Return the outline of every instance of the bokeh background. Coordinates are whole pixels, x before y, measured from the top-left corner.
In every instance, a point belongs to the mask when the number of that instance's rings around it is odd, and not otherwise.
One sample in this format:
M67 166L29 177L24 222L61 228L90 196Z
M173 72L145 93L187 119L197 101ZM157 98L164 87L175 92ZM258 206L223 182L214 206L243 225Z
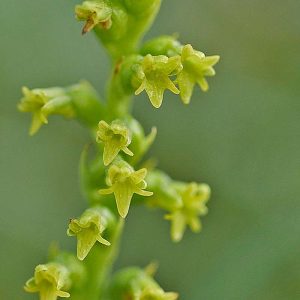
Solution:
M210 81L211 89L206 95L197 89L189 106L182 105L179 98L168 93L160 110L154 110L144 96L135 100L134 114L148 130L153 124L159 128L158 137L150 153L158 158L160 167L177 179L203 181L212 185L213 196L209 206L210 213L203 219L204 229L198 236L187 232L182 243L174 245L169 239L169 223L163 220L161 212L149 211L142 207L131 209L122 243L122 249L116 267L131 265L145 265L154 258L161 263L157 278L167 290L179 290L182 300L283 299L300 299L300 203L299 199L300 161L300 0L294 0L184 0L164 0L160 14L146 38L162 34L178 33L182 42L189 43L209 54L220 54L222 58L216 68L217 76ZM33 138L28 137L29 116L16 112L16 104L21 95L20 86L41 87L72 84L83 78L90 80L103 93L106 79L109 73L109 63L105 53L92 34L82 37L80 33L81 25L74 20L73 7L76 1L52 0L0 0L0 140L1 188L0 219L0 298L4 300L35 299L34 295L26 295L22 289L23 282L32 275L34 265L44 262L50 241L57 240L65 249L75 249L75 240L66 237L65 230L69 217L78 215L86 205L80 194L78 185L77 164L82 147L88 140L87 133L74 122L67 122L55 117Z

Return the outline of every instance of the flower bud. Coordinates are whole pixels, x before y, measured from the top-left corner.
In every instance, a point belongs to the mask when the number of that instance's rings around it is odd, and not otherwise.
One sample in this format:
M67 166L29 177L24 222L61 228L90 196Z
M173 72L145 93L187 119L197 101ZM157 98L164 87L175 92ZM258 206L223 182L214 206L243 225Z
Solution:
M154 193L147 191L143 190L147 187L147 183L144 179L147 173L147 169L144 168L134 172L134 170L129 164L124 161L120 160L115 163L109 168L108 173L107 180L107 184L109 188L99 190L100 194L109 194L114 193L117 205L118 211L121 217L125 218L128 213L132 197L134 193L144 196L150 196Z
M164 91L167 89L178 95L180 91L178 90L173 82L170 78L171 75L174 75L180 71L182 67L180 60L180 56L176 56L169 58L163 55L155 56L148 54L143 59L140 64L133 66L136 74L136 78L139 86L135 92L136 96L145 90L152 104L155 108L159 108L162 104Z
M59 297L67 298L71 295L69 293L63 290L70 288L70 283L69 272L65 266L55 263L47 263L49 264L38 265L35 269L34 277L28 280L23 288L28 292L32 293L39 292L41 300L55 300Z
M179 73L176 81L179 85L181 100L182 98L183 103L188 104L190 101L193 91L194 85L197 83L203 91L207 91L209 87L206 79L204 78L207 76L215 76L215 71L212 67L219 61L220 57L218 56L205 56L202 52L194 50L192 46L188 44L183 47L181 55L181 61L183 68Z
M78 20L82 21L86 21L82 31L83 35L84 34L92 30L96 26L100 25L103 29L109 29L112 24L111 17L112 13L112 9L108 1L104 0L96 0L92 1L85 1L80 5L75 6L75 12Z
M131 143L131 133L129 129L119 120L115 120L109 125L104 121L100 121L98 126L97 137L97 143L102 142L104 146L103 159L104 165L107 166L113 161L120 151L122 151L128 155L133 156L133 153L129 150L127 146Z
M78 259L83 260L88 254L94 245L97 241L104 245L108 246L111 244L107 240L102 237L103 231L107 228L108 222L108 217L111 218L111 214L106 210L104 210L98 207L94 207L86 210L79 219L71 219L69 225L67 233L70 236L77 236L77 255Z
M181 54L182 45L178 42L175 36L170 36L164 35L166 36L162 36L158 37L146 42L141 49L140 52L143 55L151 54L152 55L165 55L169 57L175 56Z

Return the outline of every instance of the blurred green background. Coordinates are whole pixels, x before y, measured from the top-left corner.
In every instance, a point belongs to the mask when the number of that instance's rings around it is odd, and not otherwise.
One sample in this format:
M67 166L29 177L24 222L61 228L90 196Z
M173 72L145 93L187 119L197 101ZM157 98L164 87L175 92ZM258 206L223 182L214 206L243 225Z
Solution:
M299 200L300 160L300 0L200 0L164 0L161 11L147 38L166 33L179 33L182 42L192 44L208 54L220 54L222 59L216 68L217 76L211 80L211 89L206 95L197 89L190 106L182 105L179 98L168 93L161 110L154 110L145 97L136 98L134 113L147 129L154 125L158 127L158 137L151 151L159 160L159 166L177 179L203 181L212 185L213 197L209 205L210 213L203 219L204 229L198 236L187 232L182 243L174 245L169 239L169 225L162 217L162 213L134 207L128 217L120 255L116 267L138 264L143 266L155 258L161 263L157 278L167 290L179 290L182 300L283 299L300 299L300 204ZM74 122L67 122L55 117L33 138L28 137L29 116L17 113L16 107L21 86L40 87L71 84L83 78L90 80L102 93L109 70L108 59L93 35L80 36L81 25L74 19L73 8L76 1L54 0L0 0L0 89L1 93L0 134L1 195L0 212L0 300L36 299L22 291L22 284L32 275L35 264L44 263L49 243L57 239L63 248L71 249L75 248L75 240L67 238L65 231L69 217L78 215L86 205L80 194L77 173L78 160L82 147L88 140L87 133Z

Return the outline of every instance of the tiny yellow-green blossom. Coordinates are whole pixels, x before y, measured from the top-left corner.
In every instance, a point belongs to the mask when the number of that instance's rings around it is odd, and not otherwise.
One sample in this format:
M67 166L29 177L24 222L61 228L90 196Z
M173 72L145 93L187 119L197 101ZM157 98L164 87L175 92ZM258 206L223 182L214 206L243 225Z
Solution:
M85 1L80 5L75 6L75 12L78 19L82 21L86 21L86 22L82 30L83 35L84 34L92 30L95 26L100 25L103 29L108 29L111 27L112 23L111 17L112 13L112 9L107 0L96 0L94 1Z
M130 165L123 161L120 161L109 168L108 172L107 181L108 189L101 189L99 192L102 194L109 194L114 193L117 205L118 211L121 217L125 218L128 213L132 197L134 193L144 196L150 196L154 193L147 191L143 190L147 187L147 183L144 179L147 173L147 169L144 168L137 171L135 171Z
M197 83L203 91L207 91L209 87L205 76L215 76L215 71L213 67L219 60L221 58L218 56L205 56L205 54L199 51L194 50L192 46L188 44L183 47L181 55L181 61L183 68L177 76L177 82L179 86L181 99L182 99L183 103L188 104L190 101L193 91L194 85Z
M66 117L70 117L74 116L74 111L70 107L70 97L66 95L64 89L60 88L38 89L29 90L27 87L23 87L22 90L24 96L21 101L18 105L18 109L23 112L31 112L33 116L31 126L29 131L30 135L34 135L40 128L44 124L48 123L47 117L51 114L60 114Z
M133 153L129 150L127 146L131 143L131 133L129 129L123 124L120 121L116 120L109 125L104 121L100 121L98 126L97 137L97 142L101 142L104 144L103 161L105 166L109 165L113 161L120 151L122 151L128 155L133 156Z
M169 58L163 55L155 56L148 54L143 59L140 64L136 65L135 68L136 76L140 84L138 88L135 92L136 95L140 94L141 92L145 90L152 104L155 108L159 108L161 106L163 99L164 91L168 89L177 95L180 92L170 78L170 76L177 74L182 68L180 60L180 56L176 56Z
M140 295L135 298L135 300L174 300L178 299L178 294L173 292L165 292L160 288L147 288L142 291L141 295Z
M106 220L101 213L101 210L96 208L92 208L85 211L79 219L71 219L69 225L67 233L70 236L77 236L77 255L78 259L83 260L88 254L94 245L97 241L109 247L110 243L102 237L102 233L106 228Z
M70 284L69 272L65 266L55 263L47 263L49 264L38 265L35 269L34 277L28 280L23 288L28 292L33 293L40 293L40 300L55 300L59 297L66 298L70 297L69 293L63 290L69 288Z
M199 217L204 215L207 213L207 209L206 204L209 199L210 195L210 189L208 185L204 184L200 184L194 183L186 184L176 183L175 186L182 198L183 206L167 215L165 219L171 220L171 236L173 241L177 242L181 240L187 225L188 225L193 232L199 232L201 229L201 223Z

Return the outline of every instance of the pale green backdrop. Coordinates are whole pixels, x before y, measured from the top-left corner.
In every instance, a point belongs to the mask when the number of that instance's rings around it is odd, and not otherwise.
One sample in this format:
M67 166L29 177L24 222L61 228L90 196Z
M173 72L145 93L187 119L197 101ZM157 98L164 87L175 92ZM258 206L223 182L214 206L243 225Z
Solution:
M300 163L300 0L164 0L157 21L147 36L178 33L182 42L191 44L209 54L220 54L222 59L217 68L217 77L211 80L211 89L206 95L197 90L190 106L183 106L178 98L168 93L161 110L155 110L145 97L136 98L134 114L148 129L155 124L160 132L151 153L157 156L161 167L178 179L203 181L212 185L213 193L208 216L204 218L204 231L198 235L187 233L181 244L175 245L169 239L169 224L164 221L160 212L150 212L143 208L133 208L129 214L117 267L135 264L144 265L155 258L161 263L157 278L166 289L180 291L182 300L287 300L300 299L300 201L299 197ZM0 237L0 300L36 299L22 291L22 285L32 274L34 265L44 262L49 243L56 239L65 249L73 249L76 241L67 237L65 231L69 217L78 215L86 205L78 190L77 165L81 149L88 140L87 133L74 122L66 122L59 118L51 118L50 125L44 128L33 138L28 137L29 116L16 112L16 104L21 95L20 86L41 87L72 84L83 78L90 80L102 93L109 68L105 53L91 34L84 37L80 35L80 25L74 19L73 7L76 1L56 0L0 0L0 164L1 168Z

